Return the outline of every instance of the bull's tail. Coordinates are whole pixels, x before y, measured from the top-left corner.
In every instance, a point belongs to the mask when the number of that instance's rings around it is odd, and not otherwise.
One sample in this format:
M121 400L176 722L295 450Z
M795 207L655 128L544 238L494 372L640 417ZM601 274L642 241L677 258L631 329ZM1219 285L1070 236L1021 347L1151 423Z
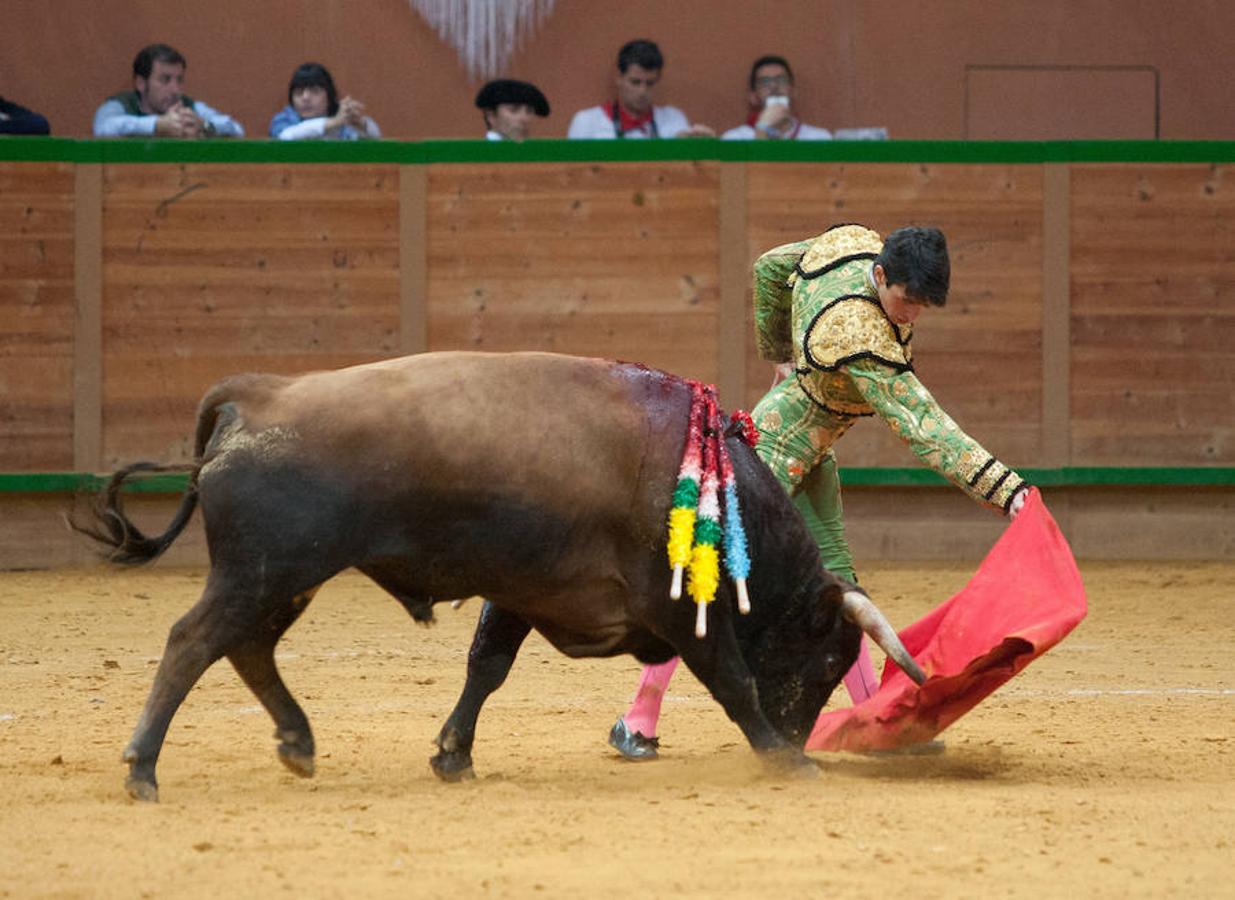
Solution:
M165 465L140 462L130 465L114 473L109 480L105 490L98 495L86 521L79 521L77 509L67 516L68 527L97 541L110 561L125 565L135 565L151 562L165 552L185 528L197 504L198 499L197 480L199 464ZM127 478L138 472L187 472L191 475L189 485L170 524L162 534L153 537L145 535L125 514L121 500L121 489Z
M109 561L125 565L137 565L150 562L162 555L184 530L198 502L198 475L209 455L208 447L217 430L236 415L229 403L236 395L279 379L274 376L242 375L225 379L208 390L199 405L195 435L194 463L164 465L147 462L134 463L115 472L110 478L104 491L97 496L87 517L81 517L76 507L66 517L69 528L96 541ZM163 533L153 537L145 535L125 514L121 498L121 488L129 477L138 473L189 473L189 483L172 520Z

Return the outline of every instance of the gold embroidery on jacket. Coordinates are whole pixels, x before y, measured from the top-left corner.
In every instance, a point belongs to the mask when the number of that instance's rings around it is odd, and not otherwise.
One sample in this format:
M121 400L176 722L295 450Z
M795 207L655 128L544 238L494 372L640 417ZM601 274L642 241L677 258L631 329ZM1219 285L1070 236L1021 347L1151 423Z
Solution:
M886 364L901 372L912 368L911 325L897 326L889 320L877 303L858 297L839 300L826 309L815 321L806 337L807 363L817 368L834 369L845 362L858 358L870 358Z
M859 225L847 225L829 230L818 237L805 252L797 268L808 277L839 259L857 254L878 254L882 248L882 240L877 232ZM787 280L792 286L801 277L796 270Z

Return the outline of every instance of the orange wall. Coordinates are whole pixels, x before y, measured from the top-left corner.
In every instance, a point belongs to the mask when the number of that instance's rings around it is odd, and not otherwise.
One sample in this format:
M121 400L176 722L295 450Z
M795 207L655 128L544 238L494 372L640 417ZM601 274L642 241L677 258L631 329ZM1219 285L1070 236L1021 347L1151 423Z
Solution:
M542 30L513 59L507 74L537 82L550 98L555 114L536 132L543 137L564 136L572 111L607 97L617 47L631 37L653 37L668 59L659 99L683 107L691 118L723 129L743 120L747 69L754 56L770 52L786 55L796 67L802 118L825 126L884 125L899 139L958 139L966 136L966 66L1155 66L1160 77L1161 138L1235 140L1227 86L1235 82L1235 61L1225 43L1235 29L1235 5L1225 0L1195 0L1174 4L1117 0L952 0L946 3L840 0L625 0L621 3L560 0ZM0 60L0 93L47 114L57 135L87 136L94 108L106 94L128 87L131 58L143 44L161 40L177 46L190 61L188 92L241 119L251 136L264 136L270 116L285 102L286 80L297 63L314 58L331 68L341 89L365 101L389 137L406 138L480 136L479 114L470 106L478 85L468 80L456 56L403 0L213 0L209 3L160 0L6 0L4 11L5 48ZM1018 132L1030 115L1009 103L1005 128L985 121L985 132L1033 138L1038 131ZM1062 136L1119 137L1119 110L1113 110L1110 124L1090 122L1100 133Z

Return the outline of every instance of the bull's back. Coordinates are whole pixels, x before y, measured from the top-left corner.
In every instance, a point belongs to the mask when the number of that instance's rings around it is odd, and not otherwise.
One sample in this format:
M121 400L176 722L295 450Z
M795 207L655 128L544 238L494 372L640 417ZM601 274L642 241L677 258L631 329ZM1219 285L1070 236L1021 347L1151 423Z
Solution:
M402 495L422 508L453 505L457 510L531 509L575 523L623 516L638 522L662 519L684 440L689 396L682 380L635 365L549 354L430 353L293 378L245 382L245 389L220 398L234 411L233 440L218 442L222 453L243 452L251 465L284 465L290 459L376 501Z

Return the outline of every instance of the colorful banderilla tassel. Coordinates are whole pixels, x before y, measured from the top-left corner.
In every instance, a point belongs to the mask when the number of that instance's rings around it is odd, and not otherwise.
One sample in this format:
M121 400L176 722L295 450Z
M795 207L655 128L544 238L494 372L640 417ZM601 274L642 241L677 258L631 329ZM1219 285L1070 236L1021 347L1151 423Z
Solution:
M689 571L688 588L697 606L696 635L700 638L706 637L706 606L714 600L719 585L720 559L718 547L723 544L725 565L735 583L740 613L751 611L746 582L750 572L750 562L732 464L724 439L724 431L714 387L690 381L691 401L686 442L669 519L668 555L673 574L670 596L675 600L681 597L683 570ZM758 435L749 415L736 411L730 420L741 428L743 440L753 447ZM720 494L724 496L724 512L722 520Z
M747 540L742 523L740 507L732 464L723 436L720 440L718 457L721 479L721 488L725 497L724 520L724 534L725 566L735 584L740 614L747 614L751 611L746 582L750 572L750 561L747 548Z
M675 600L681 597L683 572L690 563L699 497L703 422L703 387L696 382L690 382L691 402L686 443L673 497L673 504L669 517L668 557L673 574L670 596Z
M703 456L700 497L694 535L694 542L688 574L688 589L697 606L696 637L706 637L706 605L713 601L719 584L719 554L717 548L722 539L718 493L719 483L717 462L720 439L715 394L709 389L705 397Z

